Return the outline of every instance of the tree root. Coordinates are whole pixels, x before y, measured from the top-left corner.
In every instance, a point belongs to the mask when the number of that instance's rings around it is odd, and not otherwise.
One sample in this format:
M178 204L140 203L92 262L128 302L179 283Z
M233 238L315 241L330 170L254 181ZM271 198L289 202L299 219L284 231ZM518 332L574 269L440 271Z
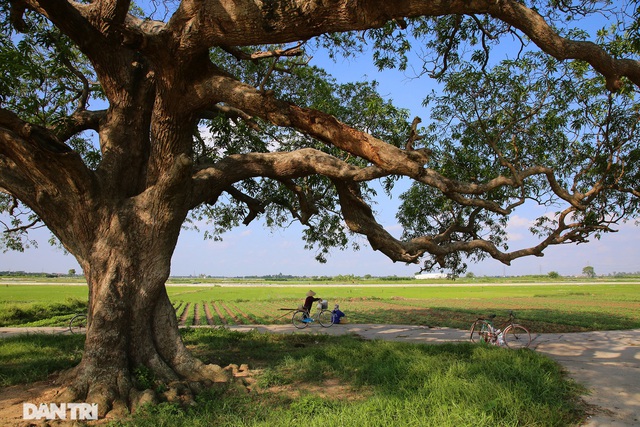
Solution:
M195 399L196 395L212 388L225 388L234 387L243 392L249 392L253 384L249 367L245 364L240 366L233 364L223 368L219 366L201 363L196 365L188 378L169 382L158 380L154 381L151 388L141 389L135 378L130 374L122 372L113 372L109 374L103 369L99 376L79 366L60 375L57 380L62 384L69 384L56 398L56 403L73 402L94 403L98 404L98 418L121 418L135 412L145 405L166 402L176 403L183 407L196 405Z

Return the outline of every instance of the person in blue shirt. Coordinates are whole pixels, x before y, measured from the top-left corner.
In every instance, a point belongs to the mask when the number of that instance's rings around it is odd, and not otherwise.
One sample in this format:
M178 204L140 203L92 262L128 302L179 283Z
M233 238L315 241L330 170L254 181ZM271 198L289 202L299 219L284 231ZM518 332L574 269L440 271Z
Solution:
M340 305L336 304L333 311L332 312L332 320L334 324L339 323L341 322L341 318L346 316L345 315L339 308L339 306Z

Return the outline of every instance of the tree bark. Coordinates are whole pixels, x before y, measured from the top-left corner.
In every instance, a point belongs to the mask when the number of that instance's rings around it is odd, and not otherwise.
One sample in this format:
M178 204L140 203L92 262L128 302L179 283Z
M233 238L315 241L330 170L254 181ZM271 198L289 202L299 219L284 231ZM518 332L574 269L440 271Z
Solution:
M228 381L227 371L218 366L205 364L191 355L184 345L180 336L175 312L166 292L165 282L169 275L171 250L163 250L164 244L144 245L139 233L121 230L108 231L94 246L96 250L83 265L89 287L89 322L86 335L84 355L79 365L64 374L60 379L69 386L60 401L80 401L98 404L100 417L112 410L124 412L135 408L139 394L133 377L136 369L144 367L156 381L166 384L176 400L191 401L193 392L201 388L201 384L210 385L214 383ZM119 246L113 245L113 236L118 236Z

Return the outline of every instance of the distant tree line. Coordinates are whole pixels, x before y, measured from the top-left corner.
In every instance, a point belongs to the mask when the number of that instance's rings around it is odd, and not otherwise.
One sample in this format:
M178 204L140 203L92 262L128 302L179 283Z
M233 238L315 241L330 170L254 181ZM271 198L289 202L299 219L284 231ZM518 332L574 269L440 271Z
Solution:
M369 280L399 281L414 280L415 276L375 276L368 274L363 276L351 275L339 275L331 276L327 275L319 276L307 276L291 275L279 273L280 274L233 276L216 276L201 274L197 276L201 278L220 279L230 278L235 279L278 281L305 280L309 280L321 282L325 281L344 282L357 282ZM15 271L0 271L0 277L32 277L36 278L41 277L51 278L73 276L77 274L75 269L71 269L66 273L35 272ZM602 276L619 278L632 277L640 277L640 271L634 272L614 272ZM591 277L597 277L594 267L588 266L583 269L582 274ZM551 278L558 278L562 276L556 271L551 271L546 275ZM469 271L464 277L468 279L474 279L480 277ZM523 276L512 276L515 277L525 277Z
M0 271L0 276L3 277L44 277L48 278L63 277L69 275L75 275L75 270L72 269L68 274L60 273L53 273L41 272L37 273L21 271ZM70 272L73 270L73 273Z

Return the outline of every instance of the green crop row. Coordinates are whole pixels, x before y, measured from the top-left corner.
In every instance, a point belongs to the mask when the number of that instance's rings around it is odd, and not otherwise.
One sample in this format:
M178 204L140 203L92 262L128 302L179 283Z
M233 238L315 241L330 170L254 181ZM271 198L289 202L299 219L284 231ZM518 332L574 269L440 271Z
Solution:
M391 285L383 286L315 286L318 295L328 300L330 309L339 303L348 323L412 324L435 326L445 326L466 329L476 317L496 313L499 318L507 315L510 310L515 311L519 321L537 332L562 332L592 330L631 329L640 328L640 314L637 308L640 301L640 283L611 283L603 284L486 286L482 285L428 286ZM307 287L293 286L168 286L168 293L173 303L179 323L184 326L199 325L221 326L226 325L283 324L290 322L291 312L303 302ZM0 326L63 326L74 313L86 311L87 288L82 286L36 285L0 285Z

